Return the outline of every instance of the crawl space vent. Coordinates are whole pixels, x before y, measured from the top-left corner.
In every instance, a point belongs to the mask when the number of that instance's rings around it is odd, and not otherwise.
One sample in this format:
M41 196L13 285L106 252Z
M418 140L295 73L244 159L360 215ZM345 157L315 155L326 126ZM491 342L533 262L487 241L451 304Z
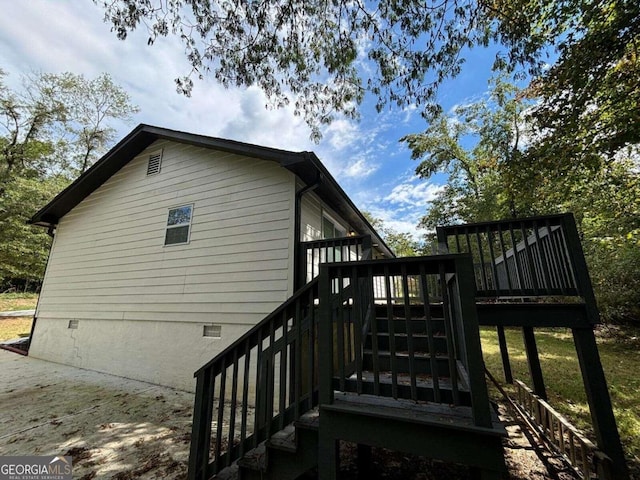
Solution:
M203 328L203 336L206 337L217 338L221 338L221 325L204 325Z
M160 172L161 161L162 157L162 151L156 152L150 155L149 157L147 171L147 175L151 175L156 174Z
M69 320L68 327L68 329L77 329L78 327L79 321L77 320Z

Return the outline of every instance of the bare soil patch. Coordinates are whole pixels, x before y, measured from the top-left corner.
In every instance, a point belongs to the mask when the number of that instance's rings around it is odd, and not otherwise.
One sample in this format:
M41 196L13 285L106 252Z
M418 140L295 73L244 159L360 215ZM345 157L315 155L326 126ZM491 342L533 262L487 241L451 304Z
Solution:
M74 477L82 480L101 479L127 480L132 479L186 479L192 416L193 394L169 388L21 356L0 350L0 455L71 455L74 460ZM399 480L456 479L470 479L468 469L374 448L372 478ZM507 466L512 480L543 480L572 478L550 475L518 424L505 416L510 438L505 441ZM355 479L354 460L347 445L341 467L342 479Z

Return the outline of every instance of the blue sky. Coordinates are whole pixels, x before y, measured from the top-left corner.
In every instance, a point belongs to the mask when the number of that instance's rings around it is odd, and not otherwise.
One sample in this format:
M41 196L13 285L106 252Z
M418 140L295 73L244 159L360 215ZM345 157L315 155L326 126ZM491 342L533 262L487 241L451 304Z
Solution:
M397 230L419 235L415 227L444 178L440 176L429 181L417 179L414 174L416 162L410 159L410 151L398 141L403 135L424 131L425 125L417 109L387 109L378 115L370 100L362 106L360 122L339 119L324 129L322 142L316 144L309 140L309 128L289 109L267 110L265 96L256 88L226 90L210 79L196 80L192 97L186 98L176 93L174 79L189 72L189 67L176 38L159 38L152 47L147 46L147 31L134 32L126 41L119 41L103 21L104 12L90 1L71 1L29 0L3 3L3 13L0 17L0 68L10 75L6 82L16 86L21 74L36 71L57 73L68 71L91 78L107 71L116 82L126 89L140 109L131 124L118 125L120 138L139 123L143 123L296 151L312 150L318 155L359 208L369 211ZM446 108L478 98L485 92L495 51L477 49L470 54L460 76L446 83L440 90L440 100Z

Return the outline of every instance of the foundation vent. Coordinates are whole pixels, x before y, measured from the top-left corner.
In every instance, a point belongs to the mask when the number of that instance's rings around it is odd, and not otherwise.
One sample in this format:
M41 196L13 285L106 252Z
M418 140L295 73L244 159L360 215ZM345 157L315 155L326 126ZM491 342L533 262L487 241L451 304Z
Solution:
M79 320L69 320L68 327L68 329L77 329L79 324Z
M221 329L222 329L221 325L217 325L211 324L209 325L204 325L203 328L203 336L206 337L217 338L221 338Z

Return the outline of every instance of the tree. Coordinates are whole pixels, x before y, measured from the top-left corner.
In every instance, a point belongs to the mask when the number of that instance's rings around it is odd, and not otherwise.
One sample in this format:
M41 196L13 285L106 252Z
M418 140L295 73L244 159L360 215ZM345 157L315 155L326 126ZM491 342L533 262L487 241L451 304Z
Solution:
M193 85L191 77L212 74L222 85L260 86L277 107L293 102L297 113L303 114L317 138L320 124L330 121L336 112L356 117L357 105L368 91L378 98L379 109L388 102L402 106L421 105L428 118L439 110L435 104L437 89L444 79L459 74L468 49L487 46L492 42L502 47L496 58L495 67L512 71L521 67L535 79L535 95L546 99L539 113L545 129L554 132L571 154L591 150L612 152L638 140L640 133L637 104L640 98L638 52L640 37L640 6L636 0L555 0L443 0L422 2L385 0L371 2L336 0L251 2L208 0L170 1L132 0L93 0L104 7L105 19L121 40L142 24L148 29L150 45L160 36L175 35L183 44L192 73L176 80L178 91L189 94ZM551 55L558 55L551 68L545 69ZM577 133L581 133L579 146L574 143Z
M437 226L462 221L471 222L484 221L497 218L516 217L531 212L530 193L526 196L527 182L520 181L527 166L523 161L524 112L528 106L514 85L507 83L503 75L492 80L490 94L476 102L455 107L451 114L438 113L423 133L407 135L402 139L412 151L412 158L421 160L415 172L419 177L427 179L439 172L448 173L448 180L444 189L437 195L421 223L424 228L433 229Z
M417 240L410 234L406 232L399 232L392 228L386 225L382 219L374 217L368 211L363 211L364 216L369 222L382 236L384 240L394 253L399 257L417 256L423 254L425 248L424 244Z
M19 284L37 283L43 273L51 240L42 229L25 225L27 219L63 188L79 173L83 172L108 146L116 133L111 123L116 120L126 120L138 109L130 103L128 95L105 74L93 80L69 73L59 74L34 74L24 77L21 90L11 90L3 82L4 72L0 71L0 287Z

